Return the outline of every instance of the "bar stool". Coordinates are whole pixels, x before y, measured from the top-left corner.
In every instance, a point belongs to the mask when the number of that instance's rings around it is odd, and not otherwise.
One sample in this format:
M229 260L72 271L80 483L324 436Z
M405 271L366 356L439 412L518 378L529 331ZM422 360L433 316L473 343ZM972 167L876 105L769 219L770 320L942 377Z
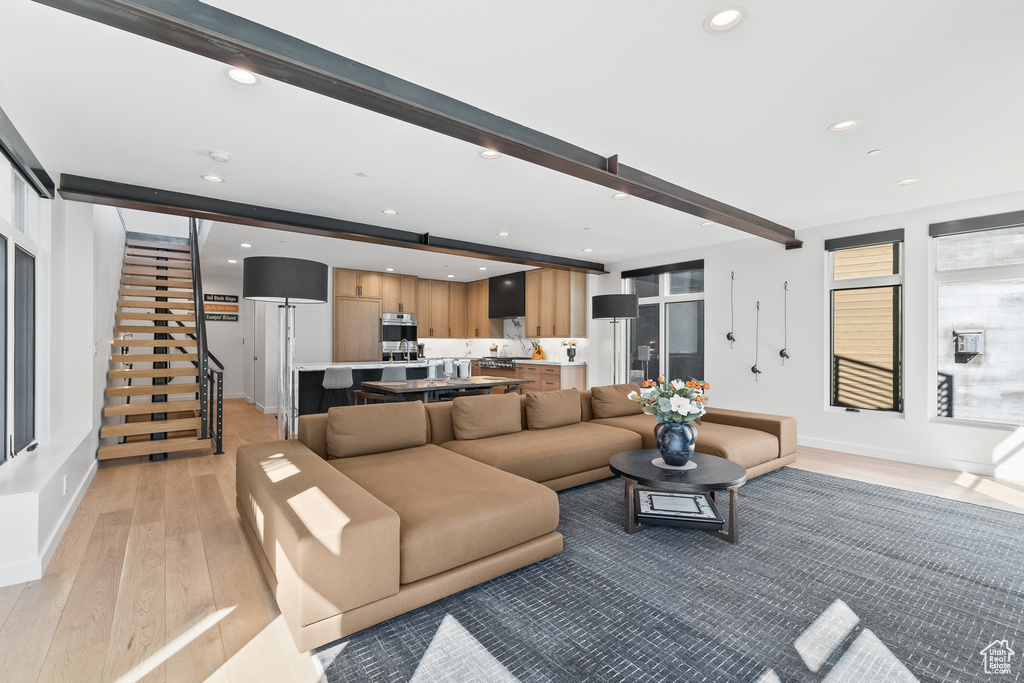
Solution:
M324 376L322 382L322 390L319 413L327 412L330 405L331 393L335 390L349 390L353 385L352 367L328 367L324 372Z
M382 382L391 382L404 381L407 379L406 366L400 366L388 365L383 368L381 379ZM364 404L371 403L386 402L390 400L388 395L381 393L362 390L357 390L354 392L356 404L361 400Z

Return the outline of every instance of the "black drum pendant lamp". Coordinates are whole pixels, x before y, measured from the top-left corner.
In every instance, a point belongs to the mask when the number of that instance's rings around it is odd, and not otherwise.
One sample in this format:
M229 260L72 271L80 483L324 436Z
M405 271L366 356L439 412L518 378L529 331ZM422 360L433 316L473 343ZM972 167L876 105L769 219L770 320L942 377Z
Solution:
M278 386L278 439L285 439L296 433L297 421L296 385L293 371L294 353L294 304L305 303L328 303L328 268L325 264L309 260L283 257L250 257L243 260L243 298L279 304L279 348L281 365Z
M610 319L613 326L613 384L618 384L618 371L620 363L618 347L618 339L619 335L618 324L620 320L639 318L638 296L634 294L611 294L607 295L597 295L592 298L592 319Z

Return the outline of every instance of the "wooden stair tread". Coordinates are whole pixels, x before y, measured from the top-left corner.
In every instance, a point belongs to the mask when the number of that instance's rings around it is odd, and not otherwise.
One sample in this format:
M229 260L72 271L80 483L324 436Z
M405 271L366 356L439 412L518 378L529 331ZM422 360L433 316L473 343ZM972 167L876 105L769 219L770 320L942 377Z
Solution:
M194 303L187 301L180 302L168 301L140 300L118 299L118 306L122 308L155 309L180 310L194 310Z
M119 291L120 296L124 297L128 296L133 297L150 297L154 298L159 297L174 300L182 299L187 300L194 300L193 291L168 290L122 288Z
M160 385L143 385L112 387L108 387L105 391L105 395L109 397L142 396L193 394L198 393L199 389L199 383L172 383L168 384Z
M190 347L197 346L197 340L188 339L154 340L146 339L124 339L120 340L115 340L111 343L113 347L163 347L168 348L181 346L184 347Z
M155 369L151 368L131 369L116 369L108 371L108 378L113 379L144 378L173 377L198 377L198 370L194 367L187 367L183 368L173 368Z
M196 327L190 326L178 327L147 325L118 325L114 327L116 333L139 334L196 334Z
M101 428L100 437L102 438L144 434L165 433L179 431L198 430L201 425L201 419L197 417L192 418L128 422L114 425L105 425Z
M161 268L125 265L121 273L125 276L135 276L166 277L179 280L185 280L191 278L192 274L191 270L168 268Z
M175 260L166 258L134 256L125 256L124 261L124 265L173 269L191 272L191 261Z
M121 320L143 320L166 321L194 321L195 317L194 313L186 314L148 313L118 311L116 315L116 319Z
M192 290L192 280L172 279L161 280L153 278L122 276L121 284L125 286L142 286L165 287L170 290L177 289ZM169 293L168 296L174 296Z
M166 354L111 354L111 363L146 363L169 362L181 362L198 361L198 354L192 353L170 353Z
M109 405L105 406L102 412L104 417L139 415L149 415L159 413L172 413L187 410L198 411L201 403L197 400L187 400L185 401L147 402L141 402Z
M132 247L127 247L125 252L127 257L161 258L165 258L171 260L191 263L191 256L190 252L171 251L167 251L155 249Z
M128 239L125 246L137 248L155 249L168 251L185 252L190 253L192 248L187 244L170 243L157 241L151 241L132 239Z
M100 447L97 452L98 459L102 460L160 453L176 452L190 450L208 449L212 446L211 439L190 438L178 438L110 445Z

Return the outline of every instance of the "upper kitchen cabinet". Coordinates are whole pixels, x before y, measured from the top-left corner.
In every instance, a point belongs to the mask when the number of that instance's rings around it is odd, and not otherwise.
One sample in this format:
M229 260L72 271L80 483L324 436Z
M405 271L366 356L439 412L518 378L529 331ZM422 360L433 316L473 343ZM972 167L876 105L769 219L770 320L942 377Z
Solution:
M418 280L416 276L390 274L382 274L381 279L381 295L383 312L394 313L417 313L417 296Z
M449 338L449 283L442 281L419 279L417 283L417 322L419 338Z
M448 286L448 337L453 338L467 338L467 287L466 283L450 282Z
M484 279L468 283L467 288L466 314L467 320L467 336L471 338L501 338L503 334L502 319L489 319L489 280Z
M536 338L586 336L586 273L543 268L526 272L526 317L525 324L527 337Z
M334 296L339 297L357 297L375 299L380 299L382 295L382 273L335 268L334 273Z

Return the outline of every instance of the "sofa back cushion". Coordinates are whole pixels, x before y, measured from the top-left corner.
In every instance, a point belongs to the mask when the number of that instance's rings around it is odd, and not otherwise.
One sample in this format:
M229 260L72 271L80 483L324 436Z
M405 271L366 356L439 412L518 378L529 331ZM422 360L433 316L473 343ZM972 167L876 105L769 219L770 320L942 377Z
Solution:
M452 423L456 440L473 440L518 432L522 430L521 398L517 393L454 398L452 413Z
M626 396L632 391L639 391L639 386L634 383L623 384L594 387L591 390L592 408L594 417L599 419L639 414L643 412L639 403L629 400Z
M337 407L328 410L327 439L327 458L339 458L391 451L422 446L427 443L428 436L426 415L422 401L381 403L370 405Z
M581 422L582 415L579 392L576 388L544 392L531 392L526 395L527 427L531 430L542 430Z

